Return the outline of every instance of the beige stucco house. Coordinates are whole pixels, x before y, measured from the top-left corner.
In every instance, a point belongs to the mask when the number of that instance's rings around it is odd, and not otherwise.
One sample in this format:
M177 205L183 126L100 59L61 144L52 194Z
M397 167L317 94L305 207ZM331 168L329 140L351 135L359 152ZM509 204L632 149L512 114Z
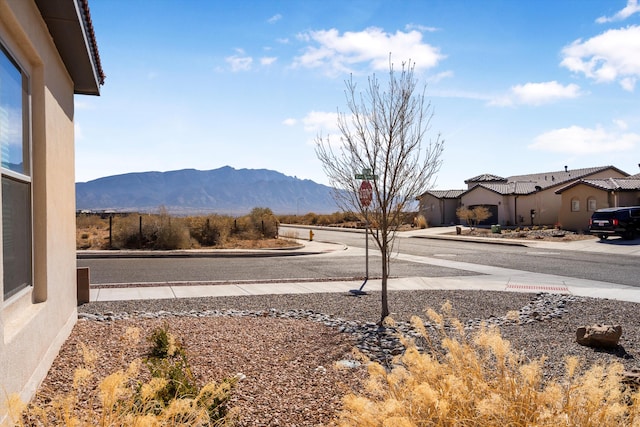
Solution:
M484 174L466 180L467 190L429 191L420 196L420 212L427 220L428 224L434 226L460 223L455 214L456 207L465 207L486 206L492 215L484 224L497 224L509 226L555 225L560 223L566 228L560 217L561 208L563 204L563 195L558 190L580 179L595 179L626 178L628 174L612 166L572 169L565 166L565 170L513 176L505 178L490 174Z
M604 208L626 206L635 206L640 205L640 174L625 178L589 179L581 179L573 182L557 190L556 194L561 196L561 205L559 213L559 220L565 229L586 231L589 227L589 220L595 210Z
M77 319L75 236L74 137L74 94L99 95L99 89L104 80L88 8L87 0L0 0L0 110L1 210L2 220L0 228L1 247L0 354L0 402L9 393L19 393L24 400L29 399L46 374Z

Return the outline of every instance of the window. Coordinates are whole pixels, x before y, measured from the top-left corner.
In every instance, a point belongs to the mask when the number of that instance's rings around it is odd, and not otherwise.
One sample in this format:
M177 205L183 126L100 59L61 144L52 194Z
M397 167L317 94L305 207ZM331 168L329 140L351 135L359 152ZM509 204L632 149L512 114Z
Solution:
M29 120L29 109L28 78L0 44L0 159L1 167L3 270L3 295L5 299L26 287L32 285L32 248L31 167Z
M571 211L574 212L579 212L580 210L580 203L578 199L572 199L571 202Z
M590 211L595 211L597 208L596 203L596 199L592 198L589 198L587 202L587 210Z

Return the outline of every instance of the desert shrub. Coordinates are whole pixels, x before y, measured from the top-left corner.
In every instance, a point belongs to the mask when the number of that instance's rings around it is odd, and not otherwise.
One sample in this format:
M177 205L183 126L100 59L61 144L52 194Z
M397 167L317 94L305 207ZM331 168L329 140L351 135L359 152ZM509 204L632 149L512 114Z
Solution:
M304 215L302 220L302 224L309 225L316 225L318 222L318 215L314 213L308 213Z
M234 221L233 234L237 238L250 240L255 239L270 238L274 238L278 237L279 221L269 208L258 208L253 208L249 215L238 218Z
M97 387L91 387L97 354L89 348L83 345L84 365L75 370L71 391L56 396L42 406L26 405L15 394L6 402L11 423L16 426L37 425L92 426L221 426L228 425L232 416L229 412L228 403L238 378L228 378L219 383L211 382L201 387L196 384L188 367L186 352L175 337L165 328L156 329L150 338L153 346L146 361L153 376L148 382L139 380L142 365L140 360L133 360L126 369L115 372L100 381Z
M476 206L470 209L466 207L459 207L456 211L456 215L461 221L465 221L472 231L479 225L479 223L491 217L492 214L489 211L485 206Z
M135 248L156 249L160 250L183 249L190 247L189 238L189 232L186 224L184 218L174 217L168 214L165 208L161 207L159 214L150 214L142 216L136 215L119 216L113 219L113 246L116 248L125 248L130 249ZM142 233L140 233L140 221L142 221Z
M76 214L76 227L79 228L85 229L98 228L96 229L104 228L108 228L108 219L102 219L99 215L93 214Z
M424 229L428 227L427 219L422 215L418 215L418 216L414 218L414 225L419 228L422 229Z
M216 246L223 245L228 239L231 233L233 226L233 220L230 216L214 215L210 215L205 217L190 217L186 219L188 226L190 235L200 246Z
M140 242L139 223L139 216L135 215L123 215L112 218L112 244L114 248L137 248L144 245L144 242Z
M364 394L345 396L340 426L471 426L478 427L501 426L563 426L586 427L609 426L635 426L640 420L640 392L622 388L620 380L623 367L618 362L607 367L596 366L577 376L579 363L576 357L567 358L565 378L544 380L542 369L543 360L535 360L525 363L509 343L501 337L497 327L483 327L475 333L468 334L459 320L450 317L450 305L443 306L444 316L429 309L427 313L439 336L433 338L420 318L414 317L411 324L420 332L428 352L420 352L413 341L405 340L406 352L397 358L395 367L390 372L377 363L369 364L369 380Z
M224 418L228 411L227 404L229 393L235 383L236 379L224 379L222 384L216 387L209 386L204 393L197 384L188 362L186 352L179 340L169 332L167 324L163 327L155 329L149 339L152 344L149 356L145 360L153 378L158 380L161 385L154 390L155 399L159 400L165 407L169 407L174 399L195 399L197 405L207 409L209 422L215 422Z
M143 223L143 234L148 242L147 245L153 249L160 249L167 250L189 248L188 230L183 218L175 217L171 216L164 207L161 207L158 215L153 215L149 217L149 221Z
M250 212L249 217L254 230L258 231L262 238L276 238L278 235L278 228L279 224L277 218L269 208L256 207Z

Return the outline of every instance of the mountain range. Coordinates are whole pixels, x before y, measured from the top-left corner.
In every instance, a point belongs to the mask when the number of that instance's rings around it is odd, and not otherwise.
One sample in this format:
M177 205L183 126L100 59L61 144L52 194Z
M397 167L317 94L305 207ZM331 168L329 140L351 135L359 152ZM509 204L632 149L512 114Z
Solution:
M264 169L235 169L229 166L206 171L190 169L162 172L146 172L132 173L110 176L76 184L76 210L131 212L156 212L163 206L169 213L186 215L212 213L235 215L248 213L255 207L269 208L276 214L332 213L339 210L332 196L333 188L307 180L303 180L285 175L276 171Z

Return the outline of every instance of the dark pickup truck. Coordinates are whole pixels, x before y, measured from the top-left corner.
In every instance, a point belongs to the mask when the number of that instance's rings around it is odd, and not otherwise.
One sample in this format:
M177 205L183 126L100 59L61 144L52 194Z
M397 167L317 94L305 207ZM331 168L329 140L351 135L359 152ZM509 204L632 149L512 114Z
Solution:
M606 239L613 234L630 240L635 238L640 228L640 206L632 206L630 207L621 207L600 209L594 212L590 220L589 229L590 233L596 235L602 239Z

